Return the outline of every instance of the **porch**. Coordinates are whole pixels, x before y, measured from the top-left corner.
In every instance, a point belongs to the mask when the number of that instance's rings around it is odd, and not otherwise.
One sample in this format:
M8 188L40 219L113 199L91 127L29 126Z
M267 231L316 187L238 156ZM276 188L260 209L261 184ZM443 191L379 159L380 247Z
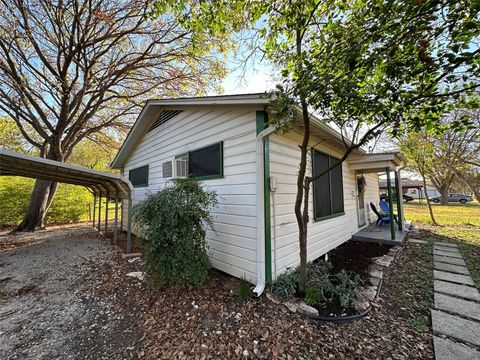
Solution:
M371 242L375 243L395 246L396 245L402 245L407 235L407 231L395 229L395 236L393 240L391 237L391 230L388 224L381 226L376 226L374 223L363 228L356 232L352 236L353 241L367 242Z
M360 156L354 156L348 161L350 168L356 171L357 176L368 173L386 174L387 192L386 200L388 204L388 209L383 213L378 203L374 203L372 208L379 220L386 217L387 223L379 226L374 223L378 220L373 218L372 224L363 227L352 235L352 240L377 243L391 245L401 245L407 235L409 224L406 224L403 210L402 191L401 176L400 171L406 160L402 154L398 153L377 153L373 154L364 154ZM366 203L359 207L359 214L365 208L370 209L371 203ZM366 221L358 221L362 226ZM394 218L399 221L393 221Z

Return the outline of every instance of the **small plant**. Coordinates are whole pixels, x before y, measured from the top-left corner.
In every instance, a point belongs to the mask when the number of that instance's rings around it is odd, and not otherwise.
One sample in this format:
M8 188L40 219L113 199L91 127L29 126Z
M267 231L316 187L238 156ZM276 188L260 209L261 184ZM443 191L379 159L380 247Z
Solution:
M133 210L133 216L139 240L144 244L145 256L145 271L151 275L154 280L154 285L159 286L170 284L180 288L188 285L201 286L205 280L211 265L207 252L206 227L214 228L210 215L210 211L217 203L216 192L204 190L196 179L186 178L173 181L173 185L149 196L143 201L135 206Z
M335 285L334 287L334 291L338 298L342 307L347 308L358 298L358 292L357 288L361 280L358 274L353 275L353 276L343 269L334 275L334 281Z
M291 296L295 294L297 290L298 278L298 272L295 270L287 269L287 271L279 276L275 282L272 286L272 289L275 294L285 297Z
M305 297L305 303L309 305L316 305L321 303L324 299L323 295L322 290L316 287L308 287L306 288Z
M246 277L242 277L240 281L239 288L239 296L242 300L246 300L249 296L250 298L251 288L251 284L244 278Z

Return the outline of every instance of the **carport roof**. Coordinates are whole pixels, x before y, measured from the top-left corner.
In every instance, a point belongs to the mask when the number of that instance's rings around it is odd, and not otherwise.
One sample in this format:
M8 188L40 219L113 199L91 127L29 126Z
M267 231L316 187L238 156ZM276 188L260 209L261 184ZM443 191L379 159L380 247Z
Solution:
M103 172L74 165L51 160L33 156L26 155L2 149L0 149L0 176L19 176L71 184L83 186L89 189L97 195L106 197L127 199L133 188L130 182L119 175Z

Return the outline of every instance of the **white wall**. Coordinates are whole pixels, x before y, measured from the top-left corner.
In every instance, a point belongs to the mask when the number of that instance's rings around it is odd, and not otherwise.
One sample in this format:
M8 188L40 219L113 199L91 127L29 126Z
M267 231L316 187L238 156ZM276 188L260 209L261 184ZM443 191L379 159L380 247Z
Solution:
M299 263L299 254L298 235L296 219L293 211L296 191L296 184L300 155L299 145L301 141L300 136L296 134L291 133L287 135L274 135L270 137L270 176L277 177L278 183L276 191L271 194L272 248L272 272L274 278L288 267L296 267ZM308 260L312 261L351 238L352 233L358 231L357 203L355 171L349 169L348 162L343 162L342 167L343 175L344 203L345 215L319 221L314 221L313 210L313 190L311 188L309 206L310 218L307 243ZM365 196L365 203L378 202L378 176L374 174L365 174L367 185ZM330 146L319 144L314 147L321 151L336 157L341 157L343 154L340 149ZM370 214L365 218L374 220L372 211L368 210ZM309 162L307 167L309 174L311 169L311 160L309 155ZM312 146L318 141L312 140Z
M256 278L256 204L255 145L256 133L255 110L243 108L218 108L197 107L189 109L150 132L145 134L130 156L124 168L124 176L128 178L128 170L149 164L149 186L144 188L136 188L134 192L134 204L145 198L146 194L160 190L165 186L165 181L162 177L162 163L173 159L176 155L224 140L224 178L203 181L204 186L215 190L218 194L219 204L213 213L215 227L217 234L209 231L207 237L211 253L211 259L214 267L237 277L244 277L253 282Z

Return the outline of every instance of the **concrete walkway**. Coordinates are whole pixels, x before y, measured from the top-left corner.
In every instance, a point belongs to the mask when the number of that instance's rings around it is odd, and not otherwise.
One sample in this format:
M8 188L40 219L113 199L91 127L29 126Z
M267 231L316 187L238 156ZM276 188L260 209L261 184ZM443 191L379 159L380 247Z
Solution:
M455 244L437 242L434 246L434 307L431 311L435 360L480 360L480 294L474 284L463 258Z

